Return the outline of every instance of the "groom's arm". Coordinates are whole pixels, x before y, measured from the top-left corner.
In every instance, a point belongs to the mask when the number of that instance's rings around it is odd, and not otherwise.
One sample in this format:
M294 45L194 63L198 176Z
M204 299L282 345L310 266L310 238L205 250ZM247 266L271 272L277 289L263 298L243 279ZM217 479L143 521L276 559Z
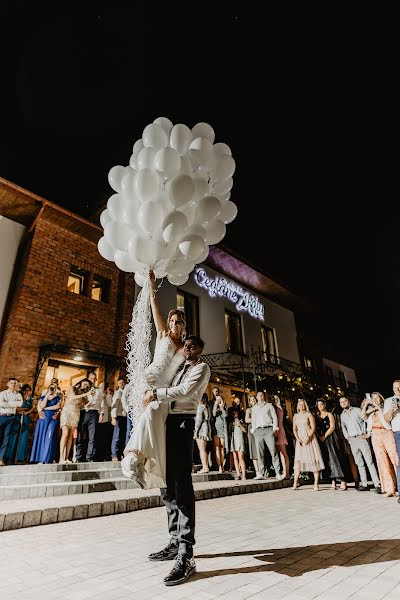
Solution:
M200 363L191 369L188 375L183 382L176 386L172 386L167 388L157 388L157 398L161 401L165 401L188 398L198 395L200 391L202 395L209 381L210 375L210 369L207 363Z

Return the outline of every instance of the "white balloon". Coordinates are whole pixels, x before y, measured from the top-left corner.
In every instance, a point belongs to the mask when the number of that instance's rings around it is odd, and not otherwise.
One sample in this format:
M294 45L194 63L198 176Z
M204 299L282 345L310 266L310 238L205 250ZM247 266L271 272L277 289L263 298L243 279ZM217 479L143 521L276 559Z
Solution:
M122 179L121 184L121 195L124 197L128 197L133 193L134 187L134 182L136 174L136 173L131 167L127 167L126 170L125 174Z
M114 194L108 199L107 206L107 210L109 215L113 221L122 222L125 220L125 205L122 196L119 194Z
M159 125L160 125L167 135L168 137L170 134L171 130L173 126L173 124L168 118L164 117L158 117L152 122Z
M209 193L209 186L207 182L201 177L197 176L193 178L193 182L195 187L195 189L192 200L192 204L196 204L197 205L200 200Z
M209 247L206 243L205 246L203 253L201 255L197 256L195 260L196 264L199 264L203 262L207 257L209 253Z
M228 200L222 204L221 212L220 213L218 219L222 221L223 223L228 224L230 223L236 218L238 210L236 204L229 200Z
M144 147L151 147L157 150L164 148L168 145L168 136L162 127L162 126L156 123L151 124L146 126L143 132L142 136Z
M105 259L109 261L114 261L114 253L115 251L112 245L108 242L104 236L99 239L98 244L98 250L101 256Z
M112 218L109 213L107 209L104 209L100 215L100 223L104 230L105 225L112 220Z
M173 274L167 276L167 278L170 284L174 286L179 286L184 284L188 281L189 277L189 275L180 275L182 276L176 275L171 275Z
M125 272L135 272L137 263L133 262L127 251L116 250L115 252L114 259L116 266L121 270Z
M147 168L152 170L154 167L154 161L156 150L150 147L146 147L141 150L137 158L137 169L140 170Z
M205 248L205 243L202 237L192 234L185 234L178 244L180 250L183 255L189 258L195 258L199 255L203 253Z
M217 219L207 225L207 230L206 243L209 245L216 244L222 240L226 233L226 227L224 223Z
M104 231L104 235L107 241L116 249L126 251L128 247L129 240L133 233L133 229L127 225L119 222L112 221L105 225Z
M216 195L221 202L222 203L229 200L231 196L231 192L229 191L223 194L216 194Z
M125 174L125 167L120 165L116 165L109 170L108 176L108 180L111 187L114 191L119 192L121 191L121 183L122 179Z
M191 201L195 190L195 186L193 180L189 175L183 174L179 174L174 177L168 180L166 186L171 204L176 208L178 208Z
M180 124L176 124L172 129L170 135L170 147L174 149L181 156L185 154L188 150L191 142L193 138L191 130L186 125Z
M196 153L197 160L199 161L199 165L205 165L208 161L211 155L212 151L212 143L205 138L199 137L194 139L190 145L190 150L198 150L199 154Z
M146 281L147 276L141 274L136 272L134 276L135 281L136 283L139 287L143 287Z
M174 210L165 217L161 226L163 238L165 242L169 243L174 240L182 236L185 232L188 226L188 223L186 215L183 212Z
M163 148L156 153L154 161L154 168L162 174L165 178L169 178L175 176L179 172L181 164L181 159L177 152L173 149L168 147L169 148Z
M182 174L186 174L190 176L192 176L194 171L190 158L187 153L185 155L181 156L181 166L180 171Z
M143 140L140 138L135 142L133 146L132 153L138 152L139 151L143 148L144 148Z
M213 193L217 194L217 195L221 194L225 194L225 193L230 191L233 185L233 179L234 178L230 177L229 178L216 183L215 184L212 189Z
M168 275L185 275L189 273L193 270L194 266L193 261L189 258L183 257L181 254L179 258L173 259L167 264L166 269Z
M216 181L220 181L226 179L227 179L233 175L235 170L235 163L234 159L230 156L226 155L221 155L219 159L215 169L216 175Z
M140 205L137 195L133 194L129 197L124 197L124 207L126 223L132 226L139 227L138 222L138 214Z
M137 172L134 183L134 188L136 193L138 197L142 202L146 202L155 198L159 192L160 186L160 180L157 174L154 170L148 169L143 169Z
M136 150L138 151L133 152L130 158L129 162L129 166L136 171L138 170L137 161L140 150Z
M215 137L215 133L212 127L208 123L200 122L202 123L197 123L192 129L193 138L195 138L200 137L205 138L212 144L214 143Z
M195 222L201 224L208 223L214 219L218 216L221 210L221 202L214 196L206 196L201 198L197 205L195 215Z
M161 259L165 259L166 263L170 257L169 253L172 250L165 244L161 244L150 239L146 239L137 235L132 235L129 241L127 249L132 260L147 266L149 268L153 268Z
M151 200L144 203L140 206L138 214L138 222L144 231L151 234L155 231L159 231L166 215L164 207L160 205L160 203L156 201Z
M232 156L232 154L231 150L227 144L219 142L213 145L213 151L215 154L222 155L227 155Z
M189 235L190 234L194 234L192 235L200 236L205 242L207 232L206 228L202 225L201 224L193 223L187 229L185 233Z

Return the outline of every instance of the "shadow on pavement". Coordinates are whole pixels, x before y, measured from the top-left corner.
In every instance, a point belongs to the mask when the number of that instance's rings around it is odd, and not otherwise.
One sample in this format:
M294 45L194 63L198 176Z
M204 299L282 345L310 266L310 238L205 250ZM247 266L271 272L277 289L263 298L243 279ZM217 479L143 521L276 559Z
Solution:
M273 549L249 550L233 552L195 555L195 559L206 559L224 557L251 557L265 564L248 566L241 566L224 569L205 571L198 571L194 578L200 579L233 574L239 574L257 572L273 572L295 577L311 571L338 566L349 567L359 565L365 565L383 562L400 560L400 539L391 539L387 540L368 540L285 548Z

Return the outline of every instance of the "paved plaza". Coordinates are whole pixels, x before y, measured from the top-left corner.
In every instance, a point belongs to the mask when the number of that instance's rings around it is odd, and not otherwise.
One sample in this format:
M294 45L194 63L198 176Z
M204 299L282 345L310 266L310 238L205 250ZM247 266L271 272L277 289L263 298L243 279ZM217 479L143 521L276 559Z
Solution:
M166 509L158 508L110 516L2 532L0 536L1 550L0 573L0 597L4 600L44 599L83 600L87 599L112 600L211 600L215 598L230 600L270 600L281 598L288 600L322 599L395 600L400 599L400 507L395 498L384 498L372 492L360 493L352 489L346 492L332 491L325 485L318 493L308 486L294 492L289 488L197 502L197 541L196 550L197 574L185 584L171 588L164 587L162 580L174 563L149 563L146 556L149 552L161 549L167 542Z

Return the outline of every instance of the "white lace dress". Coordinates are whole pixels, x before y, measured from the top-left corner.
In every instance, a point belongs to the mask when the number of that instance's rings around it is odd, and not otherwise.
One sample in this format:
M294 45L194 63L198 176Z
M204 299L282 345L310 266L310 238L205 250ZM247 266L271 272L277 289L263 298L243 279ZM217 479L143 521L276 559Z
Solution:
M121 464L124 475L133 479L144 489L160 487L165 487L166 455L165 423L168 414L169 406L167 402L152 401L147 407L141 416L124 451L125 456ZM146 368L146 377L150 388L161 388L170 386L178 368L185 360L182 349L177 351L173 342L169 336L157 336L156 345L152 363ZM136 469L134 452L138 451L144 455L144 468L138 478Z

